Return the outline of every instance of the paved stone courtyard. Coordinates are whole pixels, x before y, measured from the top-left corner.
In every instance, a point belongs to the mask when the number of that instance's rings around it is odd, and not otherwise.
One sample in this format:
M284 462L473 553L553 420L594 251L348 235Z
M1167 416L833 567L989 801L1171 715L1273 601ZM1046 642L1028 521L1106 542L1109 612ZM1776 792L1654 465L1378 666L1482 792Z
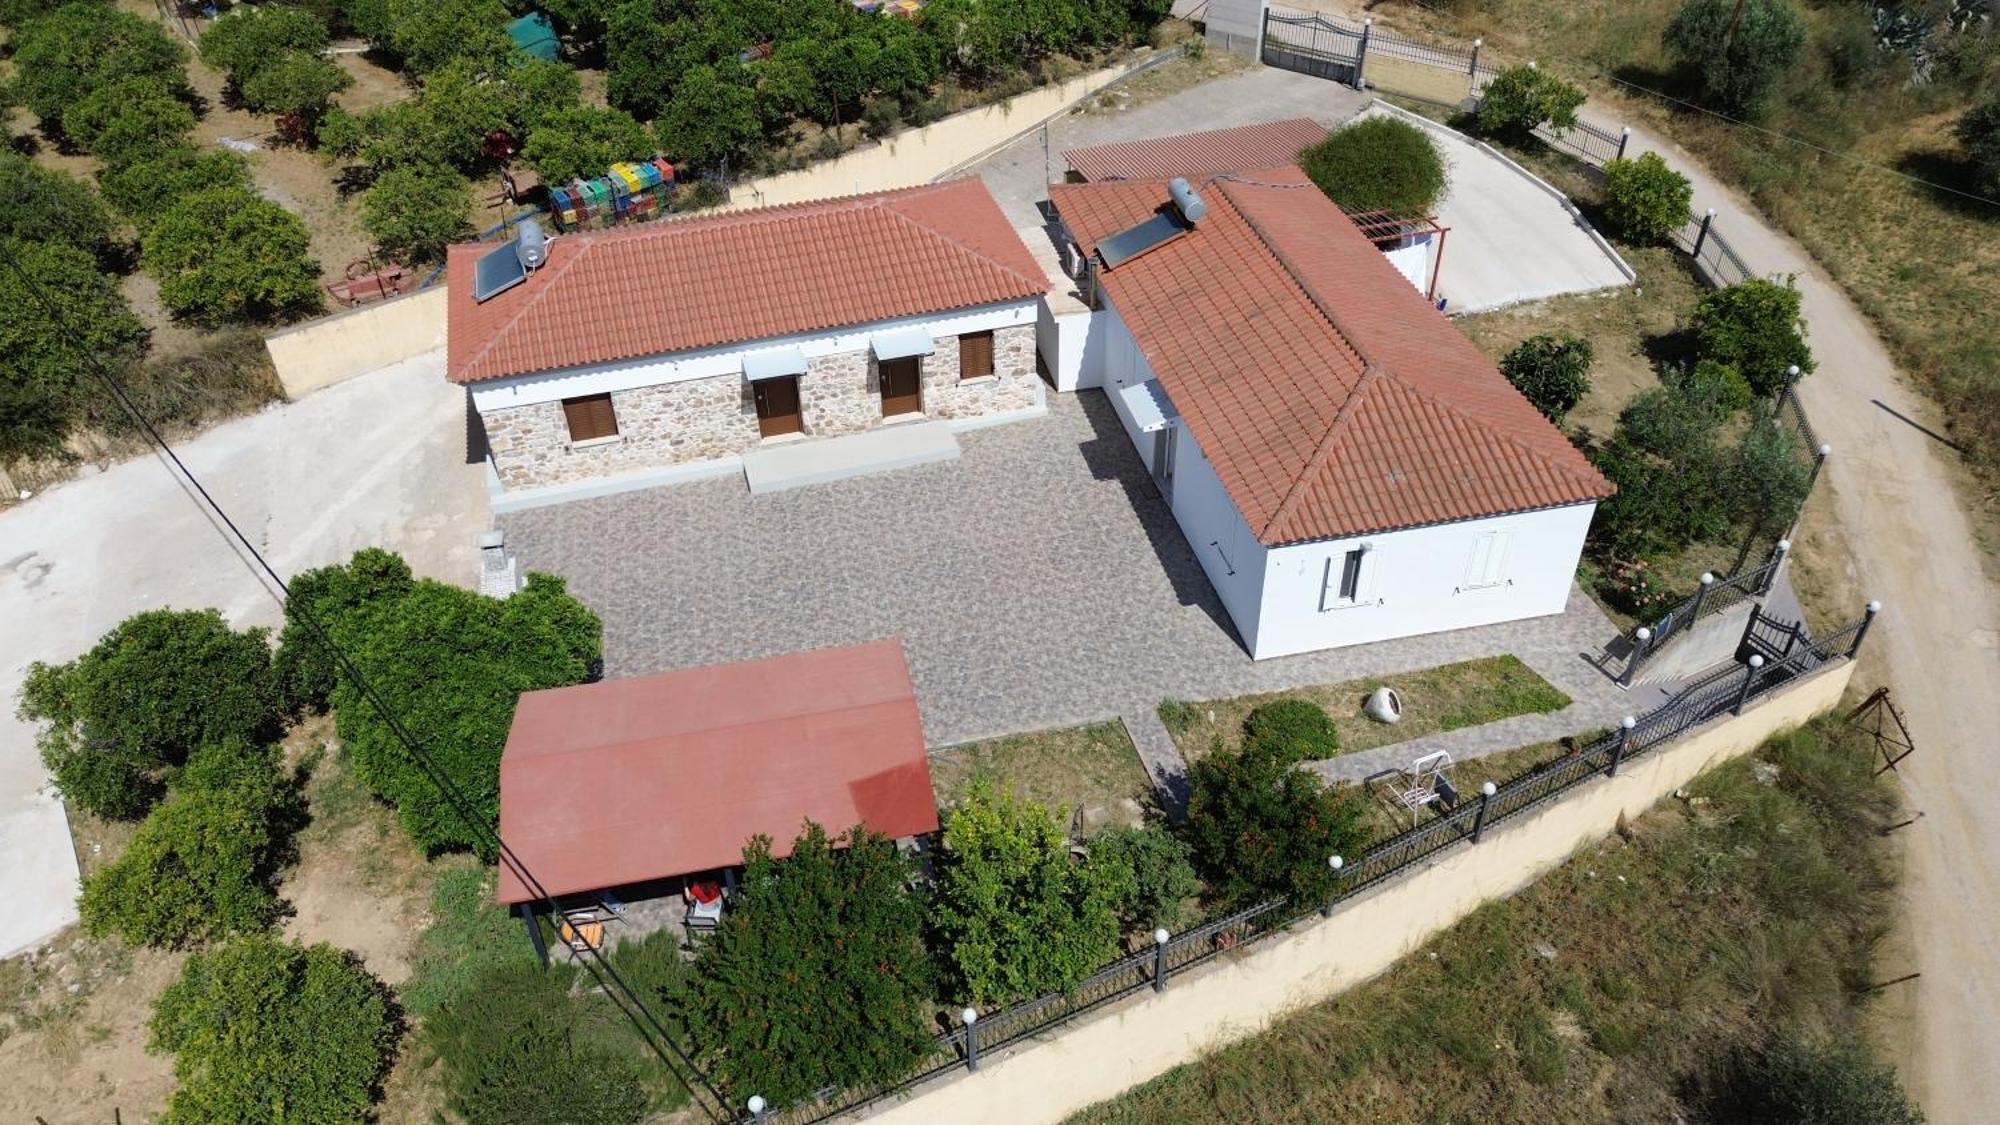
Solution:
M1151 712L1163 698L1199 700L1391 673L1511 651L1579 702L1563 712L1455 734L1470 752L1503 749L1615 721L1629 700L1585 660L1617 632L1594 605L1576 590L1564 615L1252 663L1101 393L1051 396L1048 417L960 435L964 454L957 460L752 498L740 477L685 484L518 512L501 518L523 568L557 572L605 621L606 675L627 676L898 635L906 646L929 740L933 746L1041 728L1122 717L1133 727L1156 724ZM1133 729L1143 753L1149 732Z

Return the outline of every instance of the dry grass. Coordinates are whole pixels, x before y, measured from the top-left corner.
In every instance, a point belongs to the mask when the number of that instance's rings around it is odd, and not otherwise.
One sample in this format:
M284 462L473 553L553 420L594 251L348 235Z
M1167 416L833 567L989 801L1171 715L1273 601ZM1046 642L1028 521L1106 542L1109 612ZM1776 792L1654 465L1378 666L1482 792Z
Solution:
M1852 1035L1858 1025L1875 942L1895 891L1892 846L1872 830L1890 821L1894 791L1870 776L1867 746L1838 725L1823 721L1766 745L1759 762L1739 761L1710 772L1691 786L1692 799L1665 803L1511 898L1480 909L1373 981L1072 1118L1073 1122L1654 1121L1727 1117L1699 1098L1733 1053L1785 1030Z
M1154 799L1149 777L1121 723L1108 722L1036 732L965 744L932 753L930 763L935 793L941 809L955 805L975 780L987 777L1025 800L1075 811L1099 807L1111 808L1125 798L1147 805Z
M1553 761L1595 741L1600 732L1588 732L1560 742L1539 743L1492 755L1455 762L1448 776L1464 800L1475 800L1480 786L1486 782L1503 784L1543 764ZM1433 813L1426 813L1413 821L1410 812L1396 801L1391 785L1379 784L1375 786L1354 786L1365 796L1367 812L1365 823L1371 841L1380 841L1409 830L1426 820L1435 818Z
M1282 698L1306 699L1326 709L1338 733L1342 754L1488 723L1516 715L1552 712L1568 706L1572 700L1511 655L1502 655L1384 677L1374 677L1296 690L1195 703L1172 701L1161 706L1160 713L1187 760L1195 760L1217 747L1233 749L1241 744L1244 721L1256 706ZM1393 725L1375 722L1361 713L1368 694L1385 685L1394 687L1403 700L1403 721Z

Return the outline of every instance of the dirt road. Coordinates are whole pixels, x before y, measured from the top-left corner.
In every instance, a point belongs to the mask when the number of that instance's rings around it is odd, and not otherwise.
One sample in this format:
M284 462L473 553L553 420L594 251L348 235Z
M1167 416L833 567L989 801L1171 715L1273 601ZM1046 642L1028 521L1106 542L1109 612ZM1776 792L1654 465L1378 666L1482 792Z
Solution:
M2000 724L2000 602L1985 575L1974 531L1954 492L1948 451L1906 419L1930 424L1935 412L1905 381L1862 313L1807 255L1677 147L1634 128L1633 146L1657 151L1694 182L1696 209L1715 208L1717 227L1753 271L1796 275L1818 369L1799 391L1822 441L1834 447L1827 467L1839 521L1856 561L1857 585L1886 606L1871 639L1920 750L1901 767L1909 802L1924 818L1903 833L1909 858L1904 890L1909 942L1916 964L1879 964L1882 978L1919 970L1910 1004L1910 1040L1891 1044L1903 1076L1934 1122L1989 1121L2000 1101L2000 907L2000 818L1984 809L1988 753Z

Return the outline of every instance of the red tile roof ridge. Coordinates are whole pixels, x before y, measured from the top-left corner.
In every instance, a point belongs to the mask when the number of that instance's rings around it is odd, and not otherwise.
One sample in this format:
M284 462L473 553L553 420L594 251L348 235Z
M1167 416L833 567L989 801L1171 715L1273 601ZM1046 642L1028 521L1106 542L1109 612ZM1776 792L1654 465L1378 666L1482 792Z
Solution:
M1287 522L1308 493L1315 487L1321 474L1339 446L1352 417L1356 414L1368 390L1388 376L1378 365L1367 361L1360 377L1348 392L1313 452L1292 482L1286 494L1258 534L1260 541L1265 541Z
M932 237L947 243L989 263L995 268L1032 286L1047 286L1048 278L1040 272L1028 274L982 250L969 245L937 228L922 222L898 210L892 208L887 210L891 216Z
M522 306L511 314L508 324L517 323L540 305L545 297L556 288L558 280L573 269L577 262L584 260L603 240L577 238L583 244L576 253L550 269L537 289ZM478 365L505 337L504 333L496 332L489 335L485 341L469 355L459 367L468 368ZM558 234L547 241L553 242L557 238L574 238L578 236Z
M1297 266L1283 250L1277 237L1248 209L1242 205L1243 201L1228 185L1233 182L1254 186L1284 189L1307 188L1318 192L1318 187L1307 178L1296 182L1259 180L1236 174L1218 174L1204 184L1218 187L1237 213L1256 235L1263 247L1281 267L1291 281L1329 324L1346 347L1352 351L1366 370L1377 366L1375 359L1362 349L1354 334L1319 292L1305 280Z

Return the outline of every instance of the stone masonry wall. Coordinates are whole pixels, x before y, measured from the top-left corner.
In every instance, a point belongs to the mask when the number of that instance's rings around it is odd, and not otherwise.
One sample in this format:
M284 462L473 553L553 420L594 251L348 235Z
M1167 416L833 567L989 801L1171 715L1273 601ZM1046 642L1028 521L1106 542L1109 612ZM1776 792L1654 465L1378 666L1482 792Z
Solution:
M729 456L754 446L759 440L755 410L741 375L734 374L614 392L612 398L620 435L616 439L572 446L560 401L485 412L482 416L489 448L503 484L510 489L573 483L603 476Z
M741 375L732 374L614 392L612 398L620 435L614 440L571 445L561 403L553 402L483 412L487 443L504 487L518 489L574 483L606 476L742 454L760 442L753 398ZM960 382L958 337L938 337L934 351L922 363L922 407L931 419L962 419L1028 408L1036 402L1036 342L1033 324L995 330L995 376ZM807 438L859 433L882 423L879 376L873 355L866 350L813 358L799 382L803 428Z

